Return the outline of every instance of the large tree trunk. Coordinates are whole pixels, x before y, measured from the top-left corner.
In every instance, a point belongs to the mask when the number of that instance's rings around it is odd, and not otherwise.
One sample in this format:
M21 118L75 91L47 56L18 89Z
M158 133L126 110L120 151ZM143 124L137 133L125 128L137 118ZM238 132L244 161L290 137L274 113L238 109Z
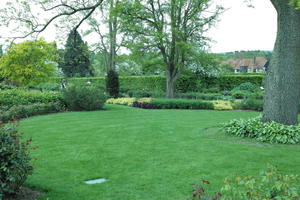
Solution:
M271 121L275 121L282 124L289 125L293 125L298 124L298 118L297 118L300 94L300 11L287 4L290 2L286 0L271 0L278 13L278 26L277 37L272 57L270 66L267 73L266 80L266 91L264 105L263 120L264 122Z
M176 73L176 69L175 71L173 64L169 65L168 70L166 74L166 98L174 98L175 92L176 82L178 77L178 73Z

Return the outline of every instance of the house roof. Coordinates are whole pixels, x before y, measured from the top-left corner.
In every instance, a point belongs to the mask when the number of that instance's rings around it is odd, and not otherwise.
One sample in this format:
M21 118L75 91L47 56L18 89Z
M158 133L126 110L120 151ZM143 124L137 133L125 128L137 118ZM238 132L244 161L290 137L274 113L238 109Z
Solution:
M240 69L241 66L247 66L248 68L255 69L263 68L266 63L267 63L267 59L263 57L252 57L254 58L246 59L230 59L222 63L231 65L234 69Z

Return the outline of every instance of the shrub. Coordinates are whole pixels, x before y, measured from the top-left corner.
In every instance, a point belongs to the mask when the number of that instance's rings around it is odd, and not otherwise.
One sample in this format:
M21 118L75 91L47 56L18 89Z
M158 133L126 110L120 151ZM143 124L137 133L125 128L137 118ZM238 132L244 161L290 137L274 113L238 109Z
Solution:
M253 84L249 82L244 82L246 83L243 83L233 88L233 90L247 91L251 93L253 93L259 91L259 90L258 86Z
M213 109L213 103L199 100L194 100L176 99L154 99L150 102L155 105L156 108L161 109Z
M61 89L61 85L58 83L54 83L49 82L45 83L41 83L35 86L31 86L30 89L34 89L44 91L59 91Z
M263 109L263 100L250 98L249 99L245 99L240 102L236 102L233 106L235 109L245 110L262 111Z
M233 97L236 99L243 99L249 96L250 94L251 96L251 93L247 91L239 90L235 90L231 91L232 98Z
M109 98L111 99L107 99L106 103L111 104L116 104L120 105L133 106L133 103L137 101L140 102L150 102L151 100L151 98L138 98L140 99L136 98Z
M86 111L97 110L102 109L104 104L106 100L106 98L103 91L97 87L85 85L73 85L63 90L63 98L66 105L68 109L75 111L79 111L88 110Z
M154 106L156 105L150 102L144 102L134 101L132 106L137 108L150 109L158 109L158 107Z
M219 93L207 93L207 94L192 92L188 92L186 93L182 93L176 94L176 97L180 98L193 99L211 100L216 100L221 99L223 98L223 94Z
M117 98L119 95L119 79L118 75L116 71L111 69L110 71L109 69L106 79L106 88L107 92L111 98L112 97Z
M255 138L257 141L264 142L272 143L289 144L293 144L300 143L300 126L289 126L274 122L270 122L262 123L260 117L245 120L243 119L237 120L233 120L228 123L224 125L224 132L227 134L243 137Z
M0 91L0 106L6 106L10 107L14 105L27 105L35 103L42 103L57 102L61 102L62 100L61 94L56 92L48 91L40 92L42 91L28 90L14 89L12 90L4 90Z
M162 92L157 92L142 90L128 90L127 93L129 97L141 98L150 97L162 97L166 94Z
M261 172L260 176L256 177L249 176L243 177L225 178L225 186L221 189L224 199L245 200L249 199L250 200L276 199L280 199L293 200L300 199L300 183L299 185L300 180L298 176L292 175L288 175L280 174L275 167L269 166L266 171Z
M28 105L17 105L13 106L6 110L1 110L0 113L0 123L6 123L13 120L17 120L23 118L25 118L37 115L61 112L65 111L65 109L63 105L59 103L55 102L50 102L52 103L39 103Z
M4 83L0 83L0 90L7 90L16 89L17 87L16 86L8 85Z
M1 125L0 130L0 159L1 163L0 168L0 200L6 195L16 193L19 188L25 181L28 175L30 175L32 171L32 167L30 165L29 146L30 140L24 141L26 142L21 142L20 139L21 135L17 130L15 125L10 124L5 126Z
M214 110L233 110L233 107L230 101L216 100L218 101L212 101L212 102L214 106Z

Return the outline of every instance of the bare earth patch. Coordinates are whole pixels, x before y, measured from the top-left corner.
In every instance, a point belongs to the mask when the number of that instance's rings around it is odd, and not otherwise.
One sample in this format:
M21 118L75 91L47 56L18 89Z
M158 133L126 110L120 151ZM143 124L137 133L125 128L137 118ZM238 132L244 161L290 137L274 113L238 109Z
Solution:
M19 192L17 194L5 197L4 200L35 200L40 196L46 192L43 192L39 191L29 188L25 187L21 187Z

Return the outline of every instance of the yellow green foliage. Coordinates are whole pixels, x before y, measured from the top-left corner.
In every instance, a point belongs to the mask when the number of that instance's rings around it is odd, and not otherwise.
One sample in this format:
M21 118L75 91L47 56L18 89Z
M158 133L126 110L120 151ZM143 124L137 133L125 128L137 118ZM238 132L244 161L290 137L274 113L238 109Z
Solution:
M134 101L143 102L151 102L152 99L150 98L111 98L107 100L106 103L111 104L116 104L123 105L132 106Z
M45 40L41 39L36 41L28 41L13 45L8 51L0 60L0 66L1 74L6 80L18 85L35 85L45 80L50 76L54 74L55 70L55 62L58 58L57 50L55 43L47 43Z
M217 101L212 101L212 102L214 106L214 110L233 110L233 107L231 102L229 101L219 100L215 100Z

